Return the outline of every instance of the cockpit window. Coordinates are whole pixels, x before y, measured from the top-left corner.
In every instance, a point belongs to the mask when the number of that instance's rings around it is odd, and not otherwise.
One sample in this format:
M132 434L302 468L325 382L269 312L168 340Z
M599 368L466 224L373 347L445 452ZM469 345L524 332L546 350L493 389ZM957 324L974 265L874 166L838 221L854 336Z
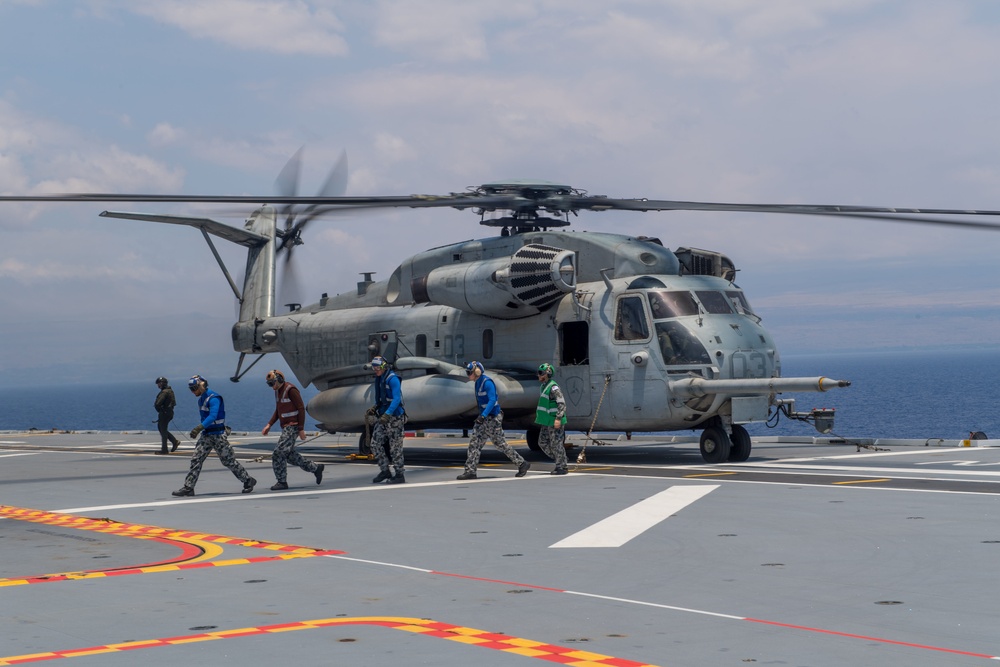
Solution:
M745 315L752 315L753 311L750 306L744 295L741 291L727 291L725 294L730 298L737 313Z
M678 322L659 322L655 323L657 339L664 361L668 365L701 365L711 363L709 355L702 343L685 327Z
M712 291L698 291L696 294L707 312L711 314L732 314L733 310L728 299L722 292Z
M651 291L646 294L654 320L658 320L698 314L698 305L689 291Z
M627 296L619 299L615 327L615 339L621 341L644 340L649 338L649 329L641 298L637 296Z

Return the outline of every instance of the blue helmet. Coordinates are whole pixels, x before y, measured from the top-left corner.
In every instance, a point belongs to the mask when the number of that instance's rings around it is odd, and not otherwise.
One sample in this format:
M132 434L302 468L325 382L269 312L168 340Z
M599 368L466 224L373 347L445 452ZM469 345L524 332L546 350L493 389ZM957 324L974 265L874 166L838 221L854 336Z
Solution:
M388 369L389 365L387 361L381 356L375 356L371 361L371 365L373 370L380 369L384 370Z
M471 376L478 367L481 373L485 372L483 365L477 361L472 361L465 365L465 370L467 374Z
M208 386L208 381L201 376L196 374L188 380L188 389L194 390L200 383L206 387Z

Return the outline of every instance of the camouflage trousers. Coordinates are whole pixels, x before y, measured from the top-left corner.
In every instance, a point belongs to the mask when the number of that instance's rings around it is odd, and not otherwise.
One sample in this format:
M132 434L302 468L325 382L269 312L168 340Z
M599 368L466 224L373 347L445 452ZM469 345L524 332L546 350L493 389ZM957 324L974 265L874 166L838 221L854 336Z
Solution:
M555 462L556 469L565 470L568 463L564 444L565 436L565 430L562 428L557 429L552 426L543 426L540 431L538 443L543 452Z
M494 446L504 453L507 458L518 466L524 463L524 459L506 441L502 425L502 416L488 418L474 426L472 436L469 444L465 466L465 473L476 474L482 450L488 440L492 442Z
M226 437L225 433L213 434L202 433L196 444L194 453L190 461L190 469L185 479L184 487L194 488L200 474L204 461L212 451L216 451L221 462L226 467L245 485L250 478L249 474L241 464L236 460L234 452Z
M299 433L298 425L292 424L283 428L276 447L272 453L272 467L277 482L287 483L287 463L297 466L303 470L314 474L319 467L316 463L302 456L295 448Z
M381 470L388 473L390 460L397 475L404 473L403 437L404 416L399 416L389 416L388 424L384 424L380 421L376 421L371 441L371 449ZM389 452L387 457L386 450L387 444Z

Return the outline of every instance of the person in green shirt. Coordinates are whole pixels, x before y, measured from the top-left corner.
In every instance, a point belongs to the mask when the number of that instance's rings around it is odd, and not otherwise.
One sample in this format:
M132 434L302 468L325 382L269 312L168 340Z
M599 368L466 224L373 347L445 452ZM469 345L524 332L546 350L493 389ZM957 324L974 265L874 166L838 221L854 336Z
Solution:
M562 392L553 378L554 368L550 363L542 363L539 367L537 373L541 386L540 395L536 412L536 423L540 425L539 445L546 455L555 461L555 466L550 475L567 475L567 459L564 445L566 404Z

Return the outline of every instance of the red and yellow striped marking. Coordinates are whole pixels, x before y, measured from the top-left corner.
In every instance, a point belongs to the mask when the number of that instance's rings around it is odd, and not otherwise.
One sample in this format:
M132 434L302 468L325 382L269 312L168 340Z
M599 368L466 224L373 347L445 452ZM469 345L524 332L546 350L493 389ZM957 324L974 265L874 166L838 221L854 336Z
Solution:
M512 636L438 622L434 620L402 617L341 617L220 631L158 639L135 641L76 649L4 657L0 657L0 666L15 665L52 660L200 642L328 627L358 625L379 626L480 647L575 667L657 667L649 664Z
M179 547L182 553L173 560L127 567L52 574L21 578L0 579L0 587L8 586L180 570L266 562L345 553L338 550L329 550L172 529L146 525L122 523L108 519L93 519L73 515L0 505L0 517L49 525L157 541ZM212 560L223 553L223 548L216 545L230 545L282 552L278 555L224 560Z

